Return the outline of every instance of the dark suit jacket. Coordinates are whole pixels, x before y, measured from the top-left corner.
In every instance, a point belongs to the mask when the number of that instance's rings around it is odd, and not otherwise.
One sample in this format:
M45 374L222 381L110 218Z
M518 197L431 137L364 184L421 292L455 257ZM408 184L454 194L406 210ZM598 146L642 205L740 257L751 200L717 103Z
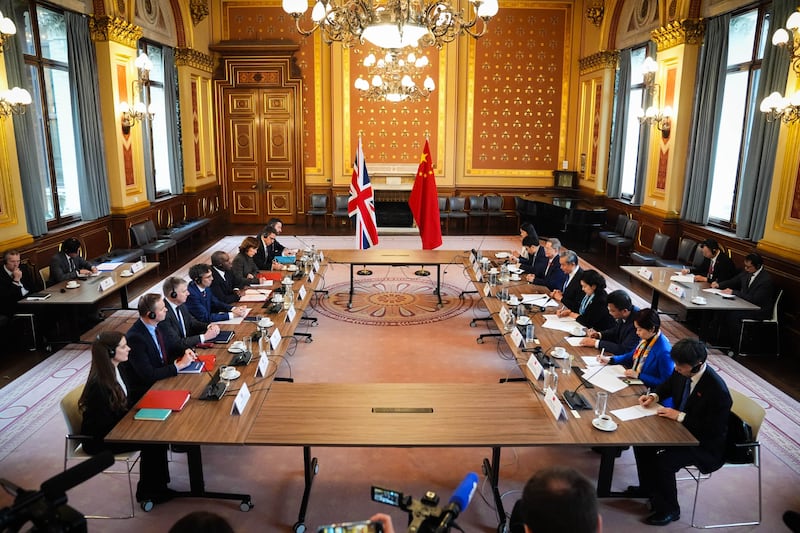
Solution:
M583 273L582 269L577 271L572 280L563 292L562 304L564 304L566 308L574 312L578 312L582 300L585 294L580 283Z
M156 381L177 375L177 369L172 363L168 353L164 355L168 358L168 363L162 361L158 348L143 322L139 319L131 327L126 334L126 340L131 349L129 354L128 361L121 364L126 366L126 384L128 388L128 395L132 404L138 401L144 394Z
M560 268L559 256L555 255L550 261L549 270L545 264L546 273L541 278L538 274L532 284L545 286L552 291L556 289L561 290L568 276Z
M207 288L203 294L194 281L191 281L188 286L189 295L185 304L184 304L191 314L199 321L207 323L226 320L230 319L228 313L232 307L216 298L212 291Z
M58 252L51 258L50 265L50 274L49 283L54 284L65 280L76 279L78 276L78 271L82 269L90 270L92 266L89 262L79 256L73 257L74 270L70 269L69 259L66 253Z
M713 273L709 274L711 260L706 258L700 267L692 270L693 275L694 274L708 277L708 282L710 283L715 281L719 283L726 281L736 276L737 270L731 259L724 253L720 251L715 264Z
M745 271L733 278L727 281L719 283L719 289L733 288L733 294L758 306L761 308L760 312L753 313L753 318L765 319L771 317L773 309L775 294L775 287L770 275L762 267L761 271L751 284L749 283L751 275Z
M611 327L615 321L608 312L607 301L607 293L603 290L599 290L595 292L594 297L583 313L577 317L577 322L584 326L598 330L602 330ZM578 308L575 312L580 312Z
M189 311L185 309L185 305L178 306L177 311L182 315L186 332L186 336L183 335L178 318L175 313L171 304L166 303L167 312L165 320L158 324L157 329L161 332L168 350L171 359L176 359L180 357L186 349L195 347L200 341L200 335L206 331L208 323L201 322L195 319Z
M83 446L88 453L95 454L105 449L104 438L127 413L128 408L118 410L112 409L111 404L112 391L105 387L98 384L95 380L90 380L85 387L85 401L81 428L79 428L80 434L92 437L92 440L84 441Z
M537 277L544 276L545 269L547 268L548 260L545 254L544 246L539 246L536 254L532 257L524 258L520 258L519 263L519 267L526 273L534 273Z
M258 267L253 259L245 254L240 252L234 258L232 262L232 272L234 276L234 285L241 287L252 284L257 282L257 278L259 271ZM248 274L252 274L255 278L251 279L246 278Z
M0 263L0 315L12 316L16 312L17 306L17 302L23 298L21 287L13 282L11 276L7 274L4 266ZM37 287L31 274L29 269L25 265L21 265L22 277L20 281L25 288L30 292L36 291Z
M259 245L256 253L253 258L257 267L261 270L271 270L273 259L280 253L276 253L276 249L273 244L265 249L265 247L260 233L257 238Z
M600 331L599 329L600 337L598 347L607 351L615 355L620 355L634 350L640 340L636 333L633 319L634 313L638 311L638 307L635 307L627 320L617 320L610 328Z
M237 287L234 282L234 274L230 271L226 272L224 279L216 269L212 267L212 272L213 280L210 288L212 292L219 300L229 304L231 304L239 301L240 296L234 291L234 288L240 288L241 284Z
M695 464L704 472L710 472L720 467L724 461L729 416L732 400L726 384L712 368L707 365L705 371L689 397L683 410L686 414L683 424L699 441L698 459ZM655 391L661 401L669 396L677 407L682 397L686 378L677 373L673 373L670 378L658 387Z

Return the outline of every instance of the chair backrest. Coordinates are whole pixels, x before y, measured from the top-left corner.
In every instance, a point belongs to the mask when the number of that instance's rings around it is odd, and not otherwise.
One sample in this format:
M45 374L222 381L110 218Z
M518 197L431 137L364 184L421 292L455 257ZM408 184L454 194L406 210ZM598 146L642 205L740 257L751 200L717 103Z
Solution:
M783 289L782 289L780 290L779 290L773 306L773 314L771 320L771 321L776 323L777 325L778 319L778 310L780 301L783 294Z
M469 198L469 207L470 211L484 210L484 202L485 200L483 196L477 195L470 195Z
M748 424L752 430L754 440L757 440L758 434L766 413L764 408L754 400L746 396L740 392L730 388L730 392L733 402L731 411L739 417L740 419Z
M48 287L50 276L50 267L48 266L44 266L46 267L43 267L38 270L42 283L43 287Z
M652 248L652 253L657 256L663 258L665 251L670 239L671 238L667 235L659 232L654 236Z
M143 223L146 232L147 242L153 242L158 240L158 233L155 226L154 222L149 219Z
M697 245L696 241L692 239L683 237L678 245L677 262L688 263Z
M464 211L465 199L464 197L453 196L449 198L450 208L450 212Z
M131 226L130 231L133 238L133 244L136 246L141 246L149 243L151 241L148 240L147 231L144 223L139 223Z
M446 211L447 203L447 197L445 196L438 196L438 205L440 213Z
M698 268L704 263L705 257L703 254L703 247L696 247L692 261L692 265L694 268Z
M639 228L639 222L634 219L629 219L625 227L623 234L624 237L632 240L635 239L637 233Z
M502 210L503 202L503 197L495 195L485 196L486 203L486 207L487 211L491 211L498 212Z
M348 210L349 195L336 195L335 200L336 210Z
M629 219L627 215L623 214L619 214L617 218L616 224L614 230L614 232L620 235L624 233L627 223Z
M63 397L60 403L60 407L65 420L68 434L73 435L81 434L82 414L80 411L78 403L84 389L84 385L80 385L69 392Z
M311 194L311 208L327 208L327 195L323 194Z

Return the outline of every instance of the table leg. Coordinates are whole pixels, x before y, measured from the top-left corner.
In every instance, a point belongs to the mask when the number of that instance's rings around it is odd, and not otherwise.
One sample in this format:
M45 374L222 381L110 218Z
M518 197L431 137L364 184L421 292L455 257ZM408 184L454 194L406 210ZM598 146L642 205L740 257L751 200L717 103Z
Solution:
M303 446L304 478L305 486L297 521L293 528L294 532L305 531L305 517L310 497L310 493L313 483L314 478L318 472L319 468L317 458L311 458L310 446Z
M348 309L352 308L352 302L354 291L354 264L350 263L350 287L348 304L347 305Z
M438 307L442 309L443 305L441 294L441 265L437 263L436 267L437 271L437 282L435 292L438 298Z
M127 285L121 288L119 292L120 293L121 309L128 309L129 305L128 293L127 289Z
M506 517L500 492L498 487L499 483L500 457L501 447L492 447L492 457L491 462L484 458L483 467L489 479L495 503L495 506L498 519L498 531L501 531L506 521Z
M657 311L659 302L660 294L657 290L653 289L652 292L651 308L653 311Z

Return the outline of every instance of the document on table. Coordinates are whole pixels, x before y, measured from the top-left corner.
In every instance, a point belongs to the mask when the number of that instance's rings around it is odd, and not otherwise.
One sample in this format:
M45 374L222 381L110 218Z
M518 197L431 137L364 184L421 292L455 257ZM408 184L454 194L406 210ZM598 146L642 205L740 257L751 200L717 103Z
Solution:
M117 262L106 262L96 265L97 271L112 271L123 265L123 263Z
M690 273L684 274L676 273L678 274L673 275L669 278L671 282L672 281L680 283L694 283L694 275Z
M557 307L561 304L554 300L546 294L520 294L521 299L522 303L530 305L536 305L542 307Z
M582 359L586 367L595 367L603 365L597 360L597 356L582 356Z
M545 320L543 327L550 329L553 329L569 333L576 328L583 328L574 318L566 317L558 317L555 315L544 315Z
M594 385L612 393L626 388L628 385L619 378L624 377L625 368L621 365L607 365L601 371L595 367L590 370L586 369L583 374L585 379Z
M236 317L227 320L214 322L216 324L233 324L231 325L241 324L246 316L248 315L251 310L250 308L245 308L245 312L244 316L238 317L234 316Z
M622 421L627 421L645 417L652 416L657 414L657 409L662 406L656 402L647 407L638 404L630 407L619 409L609 411Z
M706 292L719 295L725 294L721 289L715 288L706 288L701 291Z
M239 302L264 302L268 297L271 291L269 290L258 290L250 289L244 294L240 297Z
M580 346L581 340L582 342L583 337L570 336L566 336L565 339L571 346L576 346L574 347Z

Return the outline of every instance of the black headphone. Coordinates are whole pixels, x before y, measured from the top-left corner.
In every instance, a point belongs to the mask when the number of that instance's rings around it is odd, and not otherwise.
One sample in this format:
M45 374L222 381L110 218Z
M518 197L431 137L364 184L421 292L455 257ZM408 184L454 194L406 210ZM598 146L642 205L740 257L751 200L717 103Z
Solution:
M108 352L109 358L111 359L115 358L116 346L110 346L103 343L106 348ZM99 333L96 337L97 342L102 342L100 338L100 337Z
M705 357L704 359L690 369L691 374L695 374L699 372L702 366L706 361Z
M172 284L172 289L169 295L172 299L177 298L176 286L174 282Z
M153 320L156 318L156 314L154 310L153 312L152 310L148 312L147 317L152 320Z

